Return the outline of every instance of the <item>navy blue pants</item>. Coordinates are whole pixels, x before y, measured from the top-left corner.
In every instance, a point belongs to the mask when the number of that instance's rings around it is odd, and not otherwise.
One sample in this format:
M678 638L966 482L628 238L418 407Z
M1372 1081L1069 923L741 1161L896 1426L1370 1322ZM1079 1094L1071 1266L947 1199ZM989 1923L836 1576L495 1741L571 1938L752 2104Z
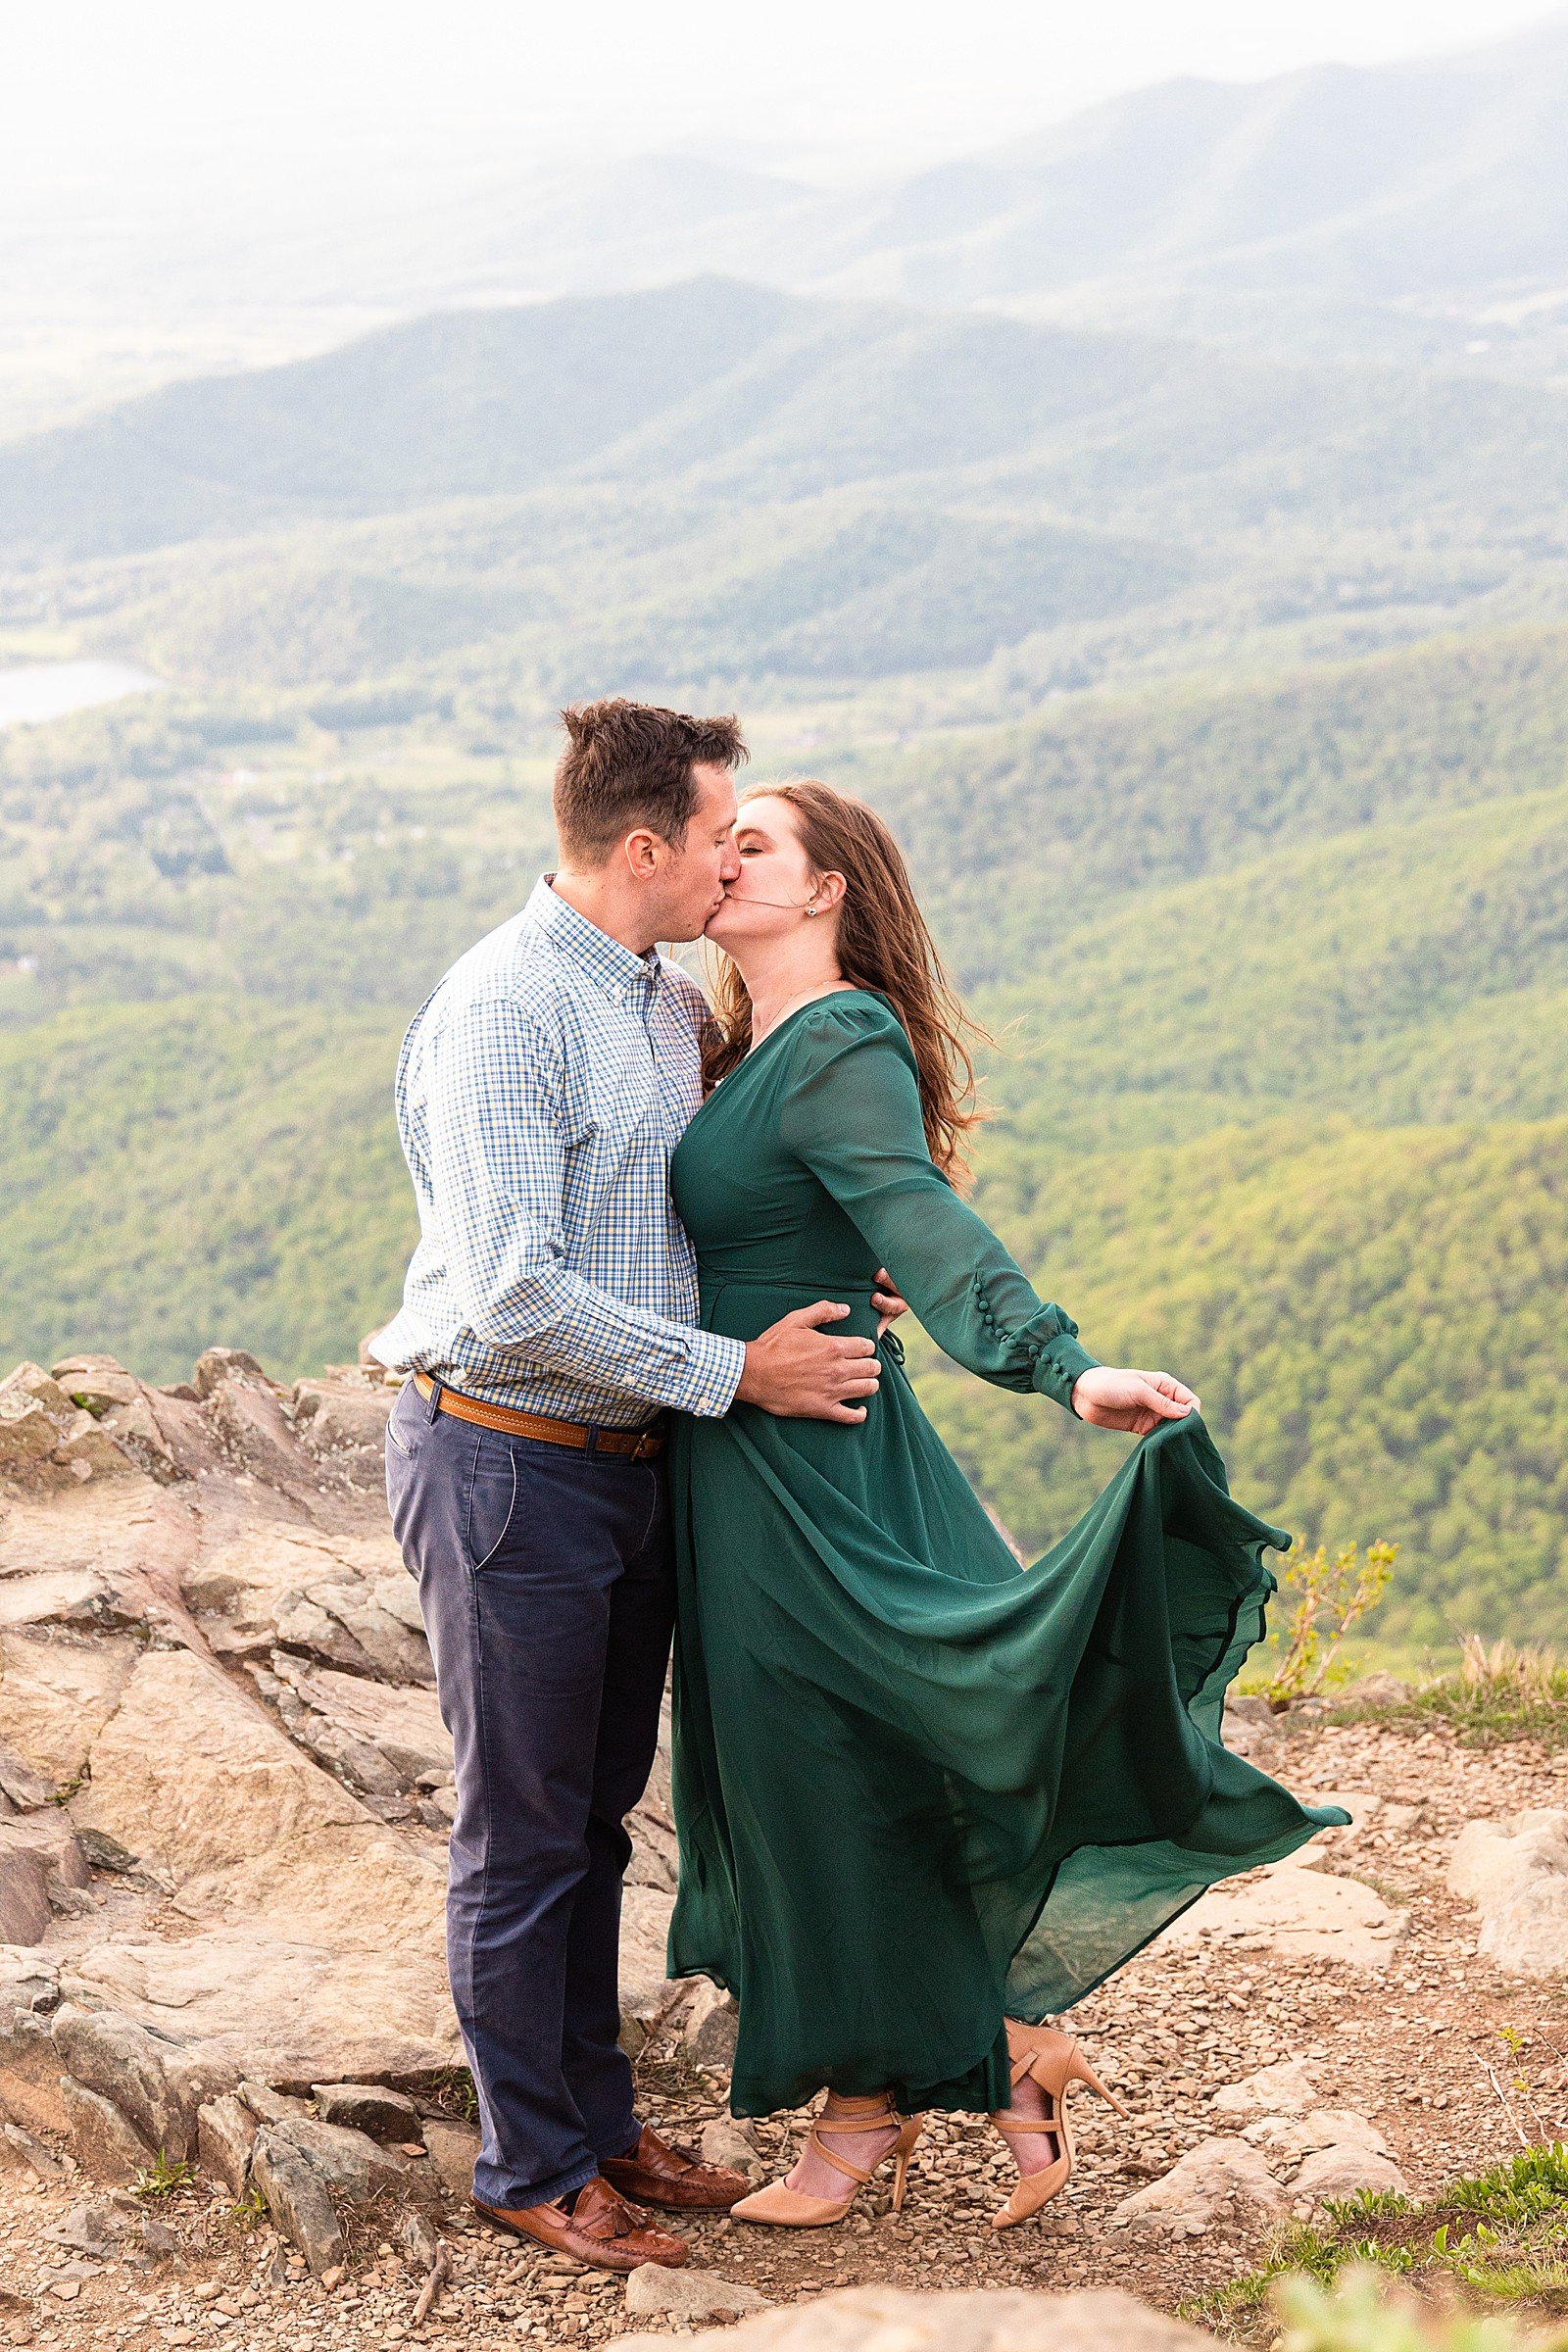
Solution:
M622 1820L644 1791L654 1757L673 1620L673 1577L662 1464L566 1448L489 1431L436 1410L411 1381L399 1396L388 1427L387 1491L396 1536L418 1586L443 1717L456 1744L457 1814L449 1851L448 1952L453 1996L478 2097L482 2134L473 2191L484 2203L513 2208L565 2195L594 2176L602 2159L625 2153L638 2138L630 2067L618 2044L617 1946L622 1877L632 1849Z

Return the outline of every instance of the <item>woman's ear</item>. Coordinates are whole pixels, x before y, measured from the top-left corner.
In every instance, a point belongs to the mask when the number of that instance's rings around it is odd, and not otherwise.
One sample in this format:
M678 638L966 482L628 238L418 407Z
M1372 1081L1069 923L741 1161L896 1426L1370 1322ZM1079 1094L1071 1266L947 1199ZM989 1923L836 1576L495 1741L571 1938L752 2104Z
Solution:
M836 907L843 902L847 888L846 877L840 872L834 870L818 876L811 890L808 903L816 907L819 912L825 913Z

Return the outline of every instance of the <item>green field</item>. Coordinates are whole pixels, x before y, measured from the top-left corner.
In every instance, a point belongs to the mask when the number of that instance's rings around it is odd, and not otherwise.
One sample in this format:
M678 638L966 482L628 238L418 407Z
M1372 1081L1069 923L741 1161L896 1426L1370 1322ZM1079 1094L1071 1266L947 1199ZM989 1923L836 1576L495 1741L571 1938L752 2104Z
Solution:
M0 454L0 653L130 653L172 681L170 694L0 738L0 1356L104 1346L165 1378L215 1340L251 1347L283 1372L345 1356L394 1303L414 1222L388 1103L400 1029L451 956L519 903L547 857L553 701L591 685L744 710L761 772L812 770L866 793L900 829L952 963L1000 1038L979 1162L981 1204L1102 1356L1160 1361L1195 1382L1247 1501L1317 1543L1387 1537L1402 1546L1387 1632L1446 1647L1458 1628L1568 1639L1568 394L1392 370L1269 366L1173 343L802 302L711 282L663 296L428 321L272 375L192 386ZM971 1473L1027 1544L1044 1547L1106 1473L1117 1444L969 1380L918 1348L922 1390Z

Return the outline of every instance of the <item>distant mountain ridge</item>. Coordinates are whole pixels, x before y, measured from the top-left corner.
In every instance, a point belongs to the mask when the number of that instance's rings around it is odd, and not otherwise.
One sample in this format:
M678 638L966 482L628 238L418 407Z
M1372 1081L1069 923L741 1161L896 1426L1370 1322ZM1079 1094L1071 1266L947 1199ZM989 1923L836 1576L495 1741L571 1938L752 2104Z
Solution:
M317 350L360 326L444 308L643 291L712 273L798 294L995 311L1066 324L1181 334L1276 354L1393 358L1550 378L1568 373L1568 20L1561 11L1521 35L1459 55L1371 67L1321 65L1250 84L1181 78L1135 90L1019 141L861 185L821 187L771 170L667 152L566 169L468 170L447 195L373 189L302 224L162 217L144 221L0 222L10 347L51 352L65 370L70 333L168 337L171 377L202 367L175 353Z
M1214 326L1267 305L1281 322L1326 308L1344 326L1357 314L1419 315L1435 351L1462 356L1477 314L1535 299L1568 303L1568 11L1483 50L1374 67L1317 66L1250 84L1180 78L1130 92L1021 141L862 187L820 189L772 173L657 153L601 171L530 176L402 222L403 256L356 240L357 283L394 301L428 302L620 290L716 270L799 291L963 308L983 306L1092 322L1177 324L1196 305Z

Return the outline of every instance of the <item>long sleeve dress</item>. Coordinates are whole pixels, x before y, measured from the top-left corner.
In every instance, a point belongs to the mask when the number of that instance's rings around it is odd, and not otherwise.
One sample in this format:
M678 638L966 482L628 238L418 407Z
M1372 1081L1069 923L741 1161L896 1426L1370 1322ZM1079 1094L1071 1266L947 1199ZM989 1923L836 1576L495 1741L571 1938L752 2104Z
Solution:
M674 1788L682 1866L669 1945L672 1974L704 1974L736 1992L741 2016L731 2104L742 2115L798 2106L823 2084L847 2094L894 2088L904 2109L1007 2105L1004 2018L1056 2015L1124 1962L1214 1881L1284 1855L1345 1814L1307 1808L1218 1741L1224 1691L1262 1629L1273 1582L1261 1554L1290 1542L1231 1498L1219 1454L1198 1417L1165 1424L1135 1447L1089 1511L1041 1561L1022 1571L926 1418L889 1338L879 1393L863 1425L782 1419L741 1404L721 1420L677 1417L670 1468L678 1565ZM1065 1404L1088 1357L1067 1315L1040 1299L996 1237L933 1167L924 1139L912 1054L900 1021L879 996L857 990L817 1000L777 1025L702 1106L672 1160L673 1196L698 1253L704 1326L746 1340L815 1298L853 1305L842 1331L875 1334L870 1295L882 1263L939 1346L985 1380Z

